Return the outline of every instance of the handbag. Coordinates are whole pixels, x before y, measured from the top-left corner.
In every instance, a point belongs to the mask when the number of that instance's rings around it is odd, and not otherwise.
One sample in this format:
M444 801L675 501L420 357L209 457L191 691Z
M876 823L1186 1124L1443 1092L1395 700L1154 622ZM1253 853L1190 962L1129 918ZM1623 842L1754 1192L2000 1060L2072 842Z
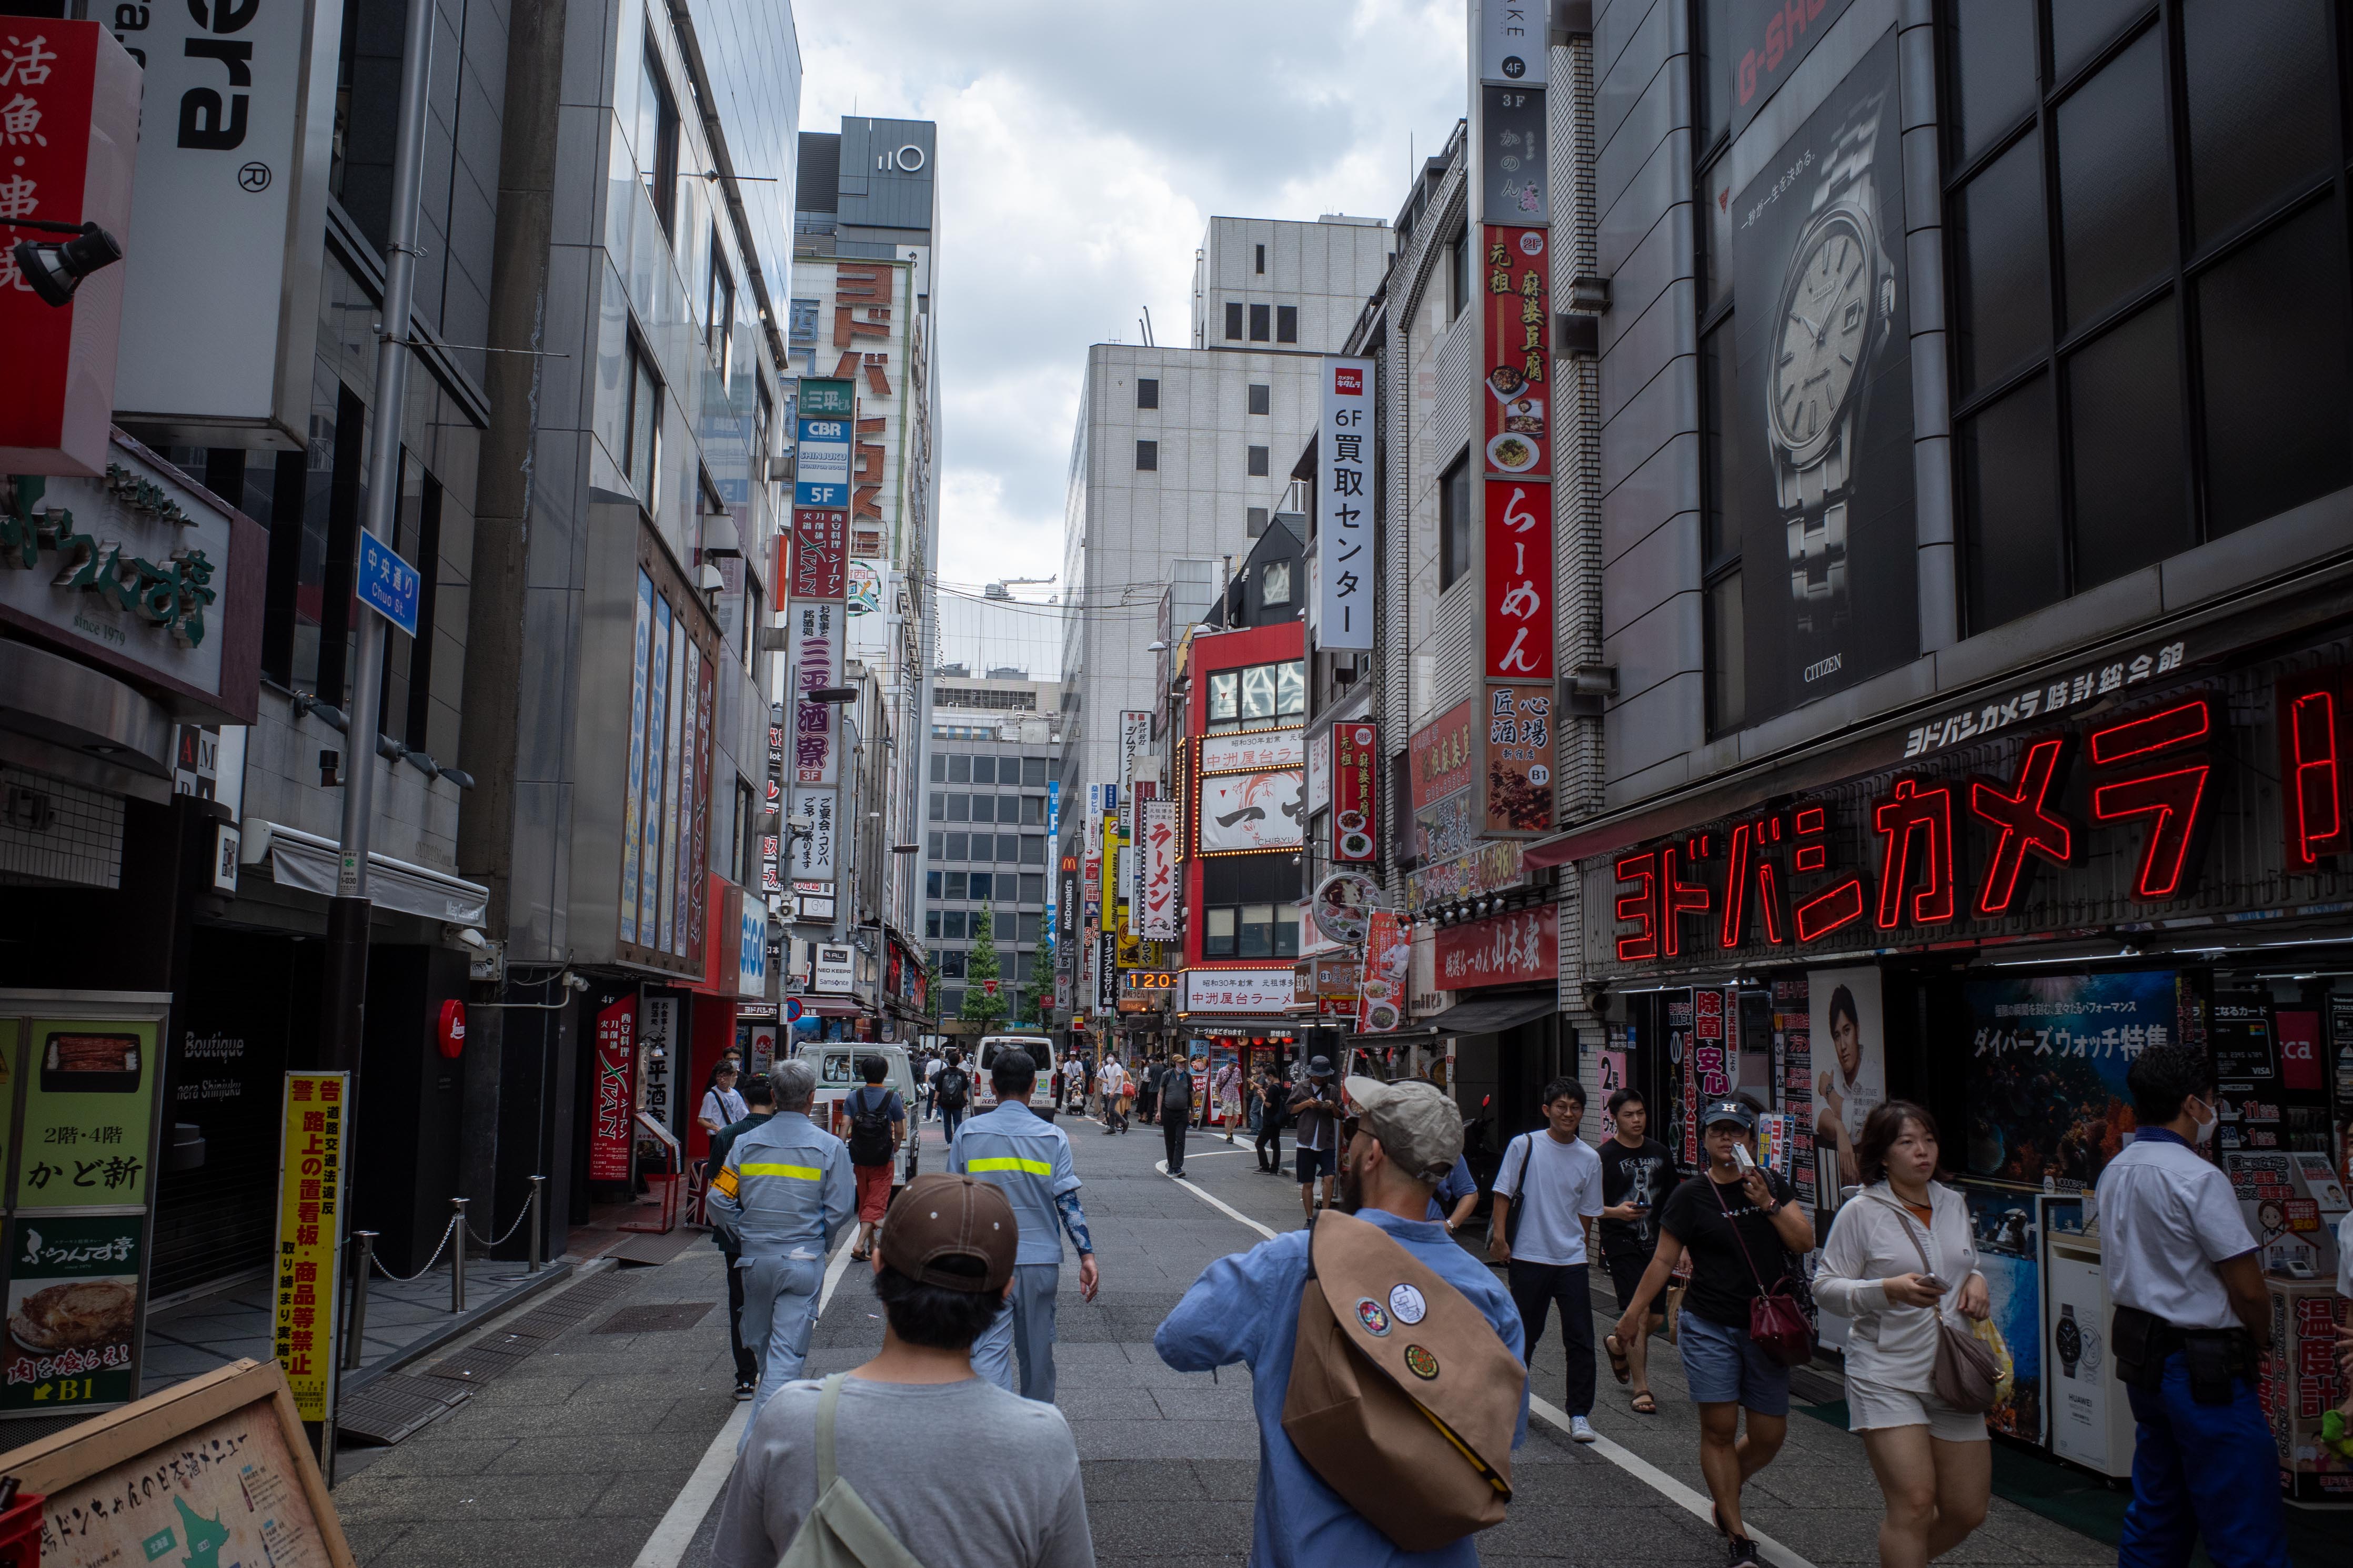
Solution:
M1933 1391L1941 1401L1965 1414L1985 1414L1995 1406L2000 1373L1996 1356L1973 1331L1957 1327L1944 1314L1941 1300L1936 1309L1937 1337L1932 1377ZM1936 1271L1920 1237L1913 1231L1914 1216L1882 1199L1873 1199L1895 1213L1923 1265L1923 1272L1934 1278Z
M1805 1365L1812 1359L1814 1344L1811 1326L1795 1299L1785 1290L1766 1287L1717 1184L1711 1176L1706 1176L1736 1244L1757 1285L1759 1293L1750 1303L1749 1339L1773 1362L1787 1368Z

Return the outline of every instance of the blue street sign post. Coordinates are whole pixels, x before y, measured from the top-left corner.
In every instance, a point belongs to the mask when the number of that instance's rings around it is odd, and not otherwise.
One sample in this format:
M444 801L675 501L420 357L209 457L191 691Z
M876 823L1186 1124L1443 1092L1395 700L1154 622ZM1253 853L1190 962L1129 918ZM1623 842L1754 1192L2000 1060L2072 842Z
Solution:
M413 638L417 635L421 581L420 574L371 531L361 530L355 588L358 599Z

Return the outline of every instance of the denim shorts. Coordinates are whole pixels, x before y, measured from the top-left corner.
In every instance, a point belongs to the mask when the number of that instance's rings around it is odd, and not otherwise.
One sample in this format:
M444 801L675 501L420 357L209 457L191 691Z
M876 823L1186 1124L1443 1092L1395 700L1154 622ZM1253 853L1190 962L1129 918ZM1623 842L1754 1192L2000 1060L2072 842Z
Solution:
M1679 1321L1678 1345L1690 1395L1695 1403L1735 1403L1758 1415L1787 1416L1789 1403L1790 1371L1771 1360L1751 1340L1746 1329L1725 1327L1686 1310Z
M1336 1175L1336 1152L1302 1147L1295 1150L1295 1171L1298 1181L1303 1184L1311 1184L1320 1176L1327 1178Z

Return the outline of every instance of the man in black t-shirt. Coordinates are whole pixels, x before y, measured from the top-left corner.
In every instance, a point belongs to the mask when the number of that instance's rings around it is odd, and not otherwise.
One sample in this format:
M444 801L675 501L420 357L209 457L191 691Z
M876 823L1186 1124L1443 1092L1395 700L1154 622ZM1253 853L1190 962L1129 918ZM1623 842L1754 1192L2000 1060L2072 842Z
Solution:
M1607 1101L1615 1134L1597 1146L1601 1163L1604 1208L1598 1226L1602 1248L1621 1311L1630 1306L1655 1245L1658 1209L1675 1183L1674 1159L1665 1145L1647 1137L1647 1105L1638 1089L1620 1089ZM1612 1334L1604 1341L1615 1375L1633 1387L1632 1409L1638 1414L1656 1415L1657 1407L1647 1380L1647 1339L1666 1321L1660 1303L1653 1303L1643 1333L1626 1342Z

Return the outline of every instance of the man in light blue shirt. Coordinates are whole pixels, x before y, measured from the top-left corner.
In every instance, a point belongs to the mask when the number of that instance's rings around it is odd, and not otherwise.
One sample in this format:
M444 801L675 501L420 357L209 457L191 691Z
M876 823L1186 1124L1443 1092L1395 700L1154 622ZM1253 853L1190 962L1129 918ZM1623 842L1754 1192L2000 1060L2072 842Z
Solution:
M1037 1076L1033 1059L1026 1051L1008 1047L999 1051L990 1070L997 1108L960 1124L950 1145L946 1171L986 1180L1004 1189L1018 1224L1019 1244L1009 1306L971 1347L974 1371L1008 1391L1049 1404L1054 1400L1056 1379L1053 1352L1056 1309L1064 1229L1080 1255L1080 1283L1083 1300L1092 1301L1100 1280L1067 1136L1060 1127L1034 1114L1028 1103ZM1021 1373L1017 1389L1012 1370L1017 1350Z
M1241 1361L1250 1368L1261 1446L1250 1563L1257 1568L1418 1568L1477 1564L1476 1539L1466 1536L1429 1552L1404 1552L1314 1472L1282 1427L1313 1231L1302 1228L1211 1264L1155 1332L1155 1346L1164 1362L1178 1371L1204 1371ZM1489 1270L1452 1240L1442 1223L1425 1219L1436 1180L1461 1153L1461 1121L1449 1101L1430 1124L1451 1131L1445 1139L1419 1138L1411 1147L1391 1148L1393 1133L1347 1117L1335 1131L1342 1153L1340 1206L1380 1228L1474 1304L1505 1345L1516 1352L1524 1341L1520 1314ZM1522 1384L1514 1447L1526 1436L1526 1388ZM1387 1085L1388 1091L1444 1096L1430 1084Z

